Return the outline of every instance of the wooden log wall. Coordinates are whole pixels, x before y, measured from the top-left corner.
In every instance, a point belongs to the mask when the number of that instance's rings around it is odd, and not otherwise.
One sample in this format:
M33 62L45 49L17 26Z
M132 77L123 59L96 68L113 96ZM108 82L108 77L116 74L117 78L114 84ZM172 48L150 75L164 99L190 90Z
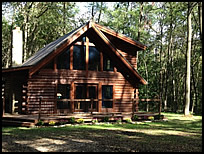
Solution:
M101 83L103 85L114 85L114 94L113 98L116 99L114 106L114 109L110 108L101 108L101 112L132 112L132 103L131 99L134 98L134 91L133 87L129 83L129 82L125 80L122 74L118 72L105 72L89 71L87 76L86 71L82 70L56 70L46 69L42 69L38 73L32 76L32 78L28 79L27 97L28 107L28 112L34 114L38 114L40 96L44 97L42 98L41 113L44 114L52 114L56 112L56 84L68 84L75 83L73 84L82 83L88 83L97 84Z

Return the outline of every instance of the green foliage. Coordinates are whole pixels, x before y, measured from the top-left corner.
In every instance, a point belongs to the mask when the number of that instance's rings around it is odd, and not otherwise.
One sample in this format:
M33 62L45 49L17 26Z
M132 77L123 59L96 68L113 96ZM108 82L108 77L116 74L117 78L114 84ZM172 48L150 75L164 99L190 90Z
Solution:
M133 115L132 119L133 121L137 121L138 120L138 116L137 115Z
M116 118L115 121L116 119L116 123L120 124L122 122L122 118Z
M127 118L124 120L128 123L132 123L132 119L128 118Z
M79 120L78 118L76 122L80 124L84 123L84 119L80 118Z
M150 116L149 115L148 120L154 120L154 116Z
M69 120L70 123L72 124L76 123L76 121L75 117L71 117Z
M68 121L63 119L60 119L59 124L62 125L66 124Z
M49 124L50 126L54 126L56 122L54 121L50 121Z
M39 126L43 126L44 124L45 123L41 120L39 120L36 125Z
M103 120L105 122L109 122L109 117L104 117Z
M93 118L95 119L92 119L92 122L93 124L98 123L98 119L97 118Z

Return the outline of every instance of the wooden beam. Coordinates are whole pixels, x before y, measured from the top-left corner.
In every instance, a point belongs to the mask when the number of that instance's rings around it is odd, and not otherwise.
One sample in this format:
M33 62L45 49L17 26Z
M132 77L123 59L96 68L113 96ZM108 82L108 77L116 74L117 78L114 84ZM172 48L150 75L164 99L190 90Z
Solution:
M25 67L21 67L9 68L4 68L2 69L2 73L11 72L15 71L28 70L32 68L32 66L23 66Z
M73 70L73 56L74 46L71 46L70 49L70 70Z
M96 36L95 34L96 38L98 34L99 37L97 38L99 39L103 42L100 42L103 43L104 46L103 47L107 46L105 47L108 47L105 49L111 50L110 53L110 54L112 53L116 53L113 56L119 60L119 58L121 63L122 61L123 66L126 68L128 68L128 71L132 73L131 74L137 77L141 83L145 85L146 84L148 83L136 72L136 71L121 55L117 50L117 49L108 39L104 34L93 25L92 24L92 28L94 31L97 35ZM102 44L99 44L101 45L102 45Z
M131 39L131 38L128 37L122 34L116 32L112 30L98 24L94 23L93 22L94 26L96 26L100 30L113 36L122 40L135 46L141 48L139 49L145 50L146 48L146 46L142 44L141 43Z
M116 111L115 110L115 99L114 101L115 97L115 85L113 85L113 97L112 95L113 101L112 112Z
M100 52L100 71L103 71L103 54L104 53Z
M99 82L98 89L98 99L102 99L102 82ZM102 101L100 101L102 100L98 101L98 110L97 108L98 112L101 112L102 106Z
M73 44L76 45L80 45L78 46L85 45L86 45L86 42L82 43L84 42L77 42ZM92 47L96 46L94 44L89 42L89 46L94 46Z
M70 91L70 99L74 99L74 82L71 82ZM74 101L71 101L70 104L70 109L73 114L74 111Z
M86 56L85 60L86 70L86 77L88 77L88 71L89 57L89 39L90 38L86 37L86 55L84 56Z
M55 96L54 107L54 112L56 115L57 111L57 86L59 85L55 84L54 92ZM56 58L55 57L55 59L56 59Z

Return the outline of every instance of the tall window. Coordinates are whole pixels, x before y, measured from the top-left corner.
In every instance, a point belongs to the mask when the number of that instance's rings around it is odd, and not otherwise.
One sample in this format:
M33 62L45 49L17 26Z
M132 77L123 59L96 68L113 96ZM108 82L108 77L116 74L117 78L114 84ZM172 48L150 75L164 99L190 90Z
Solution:
M113 86L109 85L103 85L102 88L102 99L113 99ZM102 107L105 108L112 108L113 106L113 101L102 101Z
M70 102L66 101L62 101L59 99L69 99L70 97L70 85L64 84L58 84L57 89L57 109L69 109L70 107Z
M54 61L52 60L51 62L44 66L44 69L54 69Z
M100 69L100 52L94 47L90 46L89 49L89 60L88 69L90 70L94 70L99 71Z
M73 69L76 70L85 70L85 50L86 46L74 46L73 55Z
M109 57L104 54L103 57L103 70L106 71L113 71L114 69L112 61L109 59Z
M57 57L57 69L70 69L70 49L69 48L65 50L62 54Z

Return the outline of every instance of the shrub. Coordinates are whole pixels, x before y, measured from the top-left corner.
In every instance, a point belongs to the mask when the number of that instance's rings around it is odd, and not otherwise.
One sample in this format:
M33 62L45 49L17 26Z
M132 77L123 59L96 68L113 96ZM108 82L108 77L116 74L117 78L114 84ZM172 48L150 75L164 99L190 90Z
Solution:
M164 115L155 115L154 118L155 120L159 120L164 119Z
M55 125L55 121L50 121L49 124L50 126L54 126Z
M137 121L139 119L137 115L134 115L132 118L133 121Z
M116 123L121 123L123 121L121 120L123 119L119 118L114 119L116 120Z
M84 119L81 118L77 120L77 123L81 124L84 123Z
M97 118L93 118L95 119L92 119L92 123L98 123L98 122Z
M149 116L148 119L150 120L154 120L154 117L153 116Z
M73 124L76 122L75 117L71 117L69 120L70 123Z
M67 120L61 119L59 121L60 126L61 125L63 125L67 123Z
M132 120L129 118L128 118L124 120L128 123L132 123Z
M103 121L104 119L104 122L109 122L109 117L104 117Z
M45 123L41 120L39 120L36 125L39 126L43 126L44 124Z

